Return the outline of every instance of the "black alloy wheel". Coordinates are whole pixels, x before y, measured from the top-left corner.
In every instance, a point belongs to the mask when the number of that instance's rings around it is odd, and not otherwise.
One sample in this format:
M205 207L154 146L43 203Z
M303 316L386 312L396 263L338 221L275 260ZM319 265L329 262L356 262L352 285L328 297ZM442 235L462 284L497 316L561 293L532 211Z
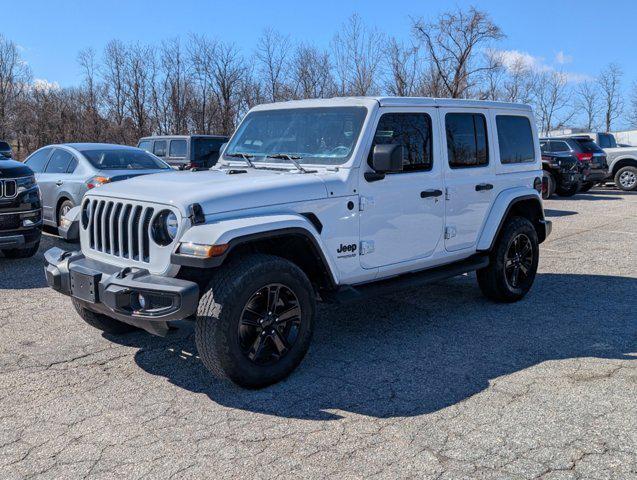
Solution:
M508 284L512 289L523 287L528 282L533 264L533 249L531 241L525 234L521 233L514 237L510 244L505 256L505 277Z
M250 298L243 309L238 327L238 337L242 353L252 362L258 365L272 365L283 359L296 342L301 326L302 313L300 303L293 291L285 285L274 283L265 286L256 291Z

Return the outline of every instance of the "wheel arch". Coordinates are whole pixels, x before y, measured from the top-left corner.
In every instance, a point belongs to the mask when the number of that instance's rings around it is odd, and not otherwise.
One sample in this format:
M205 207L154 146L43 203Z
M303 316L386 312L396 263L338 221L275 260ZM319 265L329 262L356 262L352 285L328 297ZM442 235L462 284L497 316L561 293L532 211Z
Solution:
M257 253L267 253L289 260L303 270L317 289L334 289L338 283L334 268L325 252L318 229L322 228L315 215L291 214L234 219L193 227L185 233L180 242L187 242L216 245L228 245L226 250L222 255L205 259L197 259L180 255L175 251L171 257L172 262L183 266L209 270L219 267L232 258L242 254Z
M538 239L540 243L544 241L549 233L545 217L540 194L534 190L530 189L515 189L512 191L505 191L500 194L496 200L489 214L486 224L478 241L477 248L478 251L491 251L504 225L508 219L514 216L518 216L526 218L533 224L538 235Z
M65 201L70 201L75 207L75 203L73 200L71 195L65 192L60 193L60 194L56 203L55 211L55 215L54 219L56 223L57 223L61 206Z
M621 168L628 166L632 166L637 168L637 158L633 157L623 157L614 161L612 166L611 174L613 178Z

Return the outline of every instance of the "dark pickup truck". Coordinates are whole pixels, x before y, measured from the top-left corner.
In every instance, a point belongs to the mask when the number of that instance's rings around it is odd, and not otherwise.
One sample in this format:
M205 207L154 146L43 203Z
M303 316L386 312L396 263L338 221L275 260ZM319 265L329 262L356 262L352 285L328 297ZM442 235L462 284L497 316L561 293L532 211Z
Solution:
M22 163L0 156L0 252L7 258L24 258L33 256L38 250L41 236L42 222L42 207L39 189L36 183L32 170Z

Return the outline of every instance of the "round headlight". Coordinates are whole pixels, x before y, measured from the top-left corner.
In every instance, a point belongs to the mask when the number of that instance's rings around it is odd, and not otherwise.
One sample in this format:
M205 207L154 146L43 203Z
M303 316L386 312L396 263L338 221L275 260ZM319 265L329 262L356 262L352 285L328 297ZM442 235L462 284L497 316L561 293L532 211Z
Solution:
M153 223L152 230L152 236L154 241L161 246L166 246L172 243L176 237L178 232L179 224L177 216L171 210L164 210L157 215Z

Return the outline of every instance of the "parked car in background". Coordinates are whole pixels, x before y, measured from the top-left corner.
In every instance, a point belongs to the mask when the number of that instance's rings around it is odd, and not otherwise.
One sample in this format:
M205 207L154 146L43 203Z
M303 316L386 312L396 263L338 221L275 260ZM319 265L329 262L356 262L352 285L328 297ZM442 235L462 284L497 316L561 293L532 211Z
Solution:
M42 211L39 190L32 170L23 164L0 155L0 250L6 258L24 258L33 256L38 250L41 236L42 220Z
M41 190L43 207L43 221L46 226L59 227L63 216L72 208L80 203L85 192L103 184L123 180L141 175L171 171L170 166L155 156L143 150L133 147L109 144L89 143L73 143L46 146L30 155L25 162L33 171Z
M173 167L179 169L209 169L217 163L221 146L228 141L228 137L224 136L210 135L176 135L174 136L157 136L145 137L139 140L138 147L152 153L158 157L164 160Z
M542 151L542 164L545 181L543 184L542 197L546 200L556 193L561 196L573 196L579 191L583 176L580 163L575 156L567 152L559 153L554 153Z
M610 133L594 132L586 132L584 133L577 133L577 137L585 136L596 142L599 147L603 149L607 156L608 170L608 174L605 180L614 181L617 187L625 191L633 191L637 190L637 147L624 145L618 145L614 135Z
M11 158L12 158L13 154L12 149L9 143L5 141L0 141L0 157Z
M606 154L597 144L587 136L577 136L554 138L547 138L541 139L541 149L543 154L552 153L567 154L577 159L580 165L580 171L582 175L579 191L586 192L595 185L604 181L608 175L608 166L606 160Z

